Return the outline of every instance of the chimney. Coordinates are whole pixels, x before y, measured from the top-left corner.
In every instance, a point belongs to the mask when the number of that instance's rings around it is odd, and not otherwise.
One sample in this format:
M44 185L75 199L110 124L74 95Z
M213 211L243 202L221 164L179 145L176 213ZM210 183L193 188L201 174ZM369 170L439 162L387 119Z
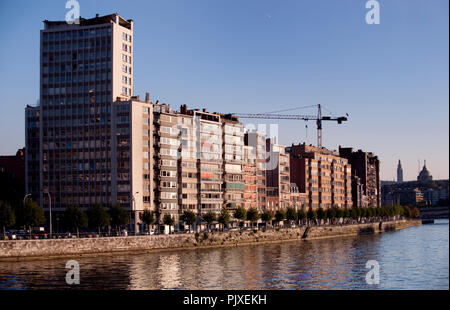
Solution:
M147 92L146 91L145 98L145 102L149 103L150 101L150 96L149 98L150 94Z
M202 110L205 114L206 112L206 108L203 108Z
M95 17L98 18L99 16L98 12Z

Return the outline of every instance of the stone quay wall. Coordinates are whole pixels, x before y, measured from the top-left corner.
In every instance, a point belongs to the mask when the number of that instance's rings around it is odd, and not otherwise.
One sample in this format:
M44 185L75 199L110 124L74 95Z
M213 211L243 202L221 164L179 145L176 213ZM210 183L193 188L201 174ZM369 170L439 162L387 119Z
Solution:
M259 230L216 232L193 234L179 234L97 238L61 239L15 240L0 241L0 260L16 260L30 258L37 258L68 257L120 252L146 252L158 250L199 248L206 247L231 246L262 243L325 238L356 235L372 234L401 229L411 226L421 225L421 220L398 220L400 221L383 222L381 229L379 223L373 223L337 226L313 226L308 230L306 238L303 238L306 227Z

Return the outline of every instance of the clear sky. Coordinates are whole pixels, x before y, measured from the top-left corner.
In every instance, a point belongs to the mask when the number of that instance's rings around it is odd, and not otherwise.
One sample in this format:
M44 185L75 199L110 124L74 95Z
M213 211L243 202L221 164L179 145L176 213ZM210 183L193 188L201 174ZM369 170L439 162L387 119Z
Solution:
M116 12L126 19L134 18L134 71L135 93L143 96L148 90L153 101L158 100L178 108L181 104L221 112L267 112L321 103L336 116L349 113L349 121L341 126L331 122L323 126L323 145L334 150L340 145L373 152L381 158L381 179L392 180L395 176L398 159L402 160L405 181L415 179L418 172L418 159L425 159L434 178L448 178L449 164L449 0L380 0L380 25L368 25L365 21L365 0L171 0L121 1L111 0L93 1L81 0L81 17L91 18L97 13L104 15ZM39 31L43 26L42 20L65 20L65 0L16 1L0 1L0 69L0 154L11 154L24 145L24 109L27 104L34 104L39 96ZM279 143L316 142L315 123L309 122L307 133L304 121L279 121ZM311 115L315 109L297 111Z

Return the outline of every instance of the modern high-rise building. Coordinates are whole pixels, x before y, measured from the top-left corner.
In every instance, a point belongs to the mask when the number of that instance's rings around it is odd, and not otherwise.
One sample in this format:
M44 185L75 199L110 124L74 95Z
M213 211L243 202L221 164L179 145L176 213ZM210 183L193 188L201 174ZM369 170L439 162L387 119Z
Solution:
M397 169L397 183L402 183L403 181L403 170L401 165L401 161L399 159Z
M306 193L308 208L316 209L320 207L326 209L334 206L347 208L352 207L351 172L351 166L345 158L340 157L337 152L304 144L299 144L286 148L290 155L290 176L291 182L295 183L301 193Z
M368 207L377 207L381 206L381 193L380 170L380 162L377 156L369 152L363 152L362 150L354 151L353 148L345 148L339 147L339 155L344 158L348 159L349 164L351 165L353 178L352 186L353 204L357 206Z
M111 204L115 195L112 180L112 127L111 110L113 102L118 98L129 100L133 92L133 21L123 19L117 13L90 19L81 18L79 24L69 24L64 21L44 21L44 28L40 34L40 105L26 108L27 170L27 192L32 194L47 211L50 197L53 211L63 211L67 205L76 204L86 207L94 203Z

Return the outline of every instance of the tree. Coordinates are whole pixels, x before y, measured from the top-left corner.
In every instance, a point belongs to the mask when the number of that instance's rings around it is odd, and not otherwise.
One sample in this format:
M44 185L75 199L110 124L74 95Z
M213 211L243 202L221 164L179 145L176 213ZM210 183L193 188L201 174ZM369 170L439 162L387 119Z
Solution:
M169 213L165 213L163 217L163 222L165 225L169 225L169 233L171 233L171 229L174 224L175 224L175 220L173 216L172 217Z
M99 236L102 227L109 226L110 222L109 214L101 204L94 204L92 207L87 210L88 220L89 226L92 228L97 228L98 230Z
M321 225L321 221L326 219L326 215L324 209L321 207L319 207L317 212L317 216L319 220L319 221Z
M271 222L274 216L273 215L272 211L268 210L265 211L261 214L261 218L265 223L267 229L267 227L268 222Z
M294 208L290 207L288 207L286 211L286 218L289 222L290 220L290 225L292 225L292 221L296 221L298 220L298 216Z
M189 232L191 232L191 228L195 223L197 219L196 214L193 212L189 210L185 210L181 216L181 220L186 224L189 226Z
M210 211L208 211L208 212L202 215L202 220L206 222L207 224L207 230L210 231L210 226L215 220L216 222L216 214L214 212Z
M16 224L21 227L29 227L30 237L31 239L31 233L32 227L36 227L45 224L46 220L45 217L44 212L36 202L31 200L27 200L23 206L23 204L15 210L17 212L15 213L16 219Z
M247 212L247 220L251 222L252 227L257 220L258 222L259 216L260 218L258 211L254 208L250 208Z
M310 207L307 213L307 216L308 220L313 220L314 222L317 218L317 214L316 210L312 209L312 207Z
M336 213L336 217L339 219L344 217L345 213L344 209L342 208L337 208Z
M223 225L223 227L224 229L226 225L228 225L231 216L229 212L226 208L222 208L222 209L218 217L218 222Z
M77 205L72 205L68 207L67 207L64 213L63 222L66 227L70 230L75 229L77 234L77 237L79 237L79 228L83 228L87 226L88 224L88 218L85 212Z
M336 218L336 208L334 207L327 209L327 217L330 221L330 226L332 222L332 220Z
M358 214L358 207L354 206L353 208L352 206L351 213L351 217L352 219L357 221L359 217Z
M246 219L247 215L247 214L246 210L242 207L238 207L234 214L234 218L238 219L240 221L244 221Z
M301 222L302 220L302 225L303 223L303 221L306 219L307 219L307 213L302 209L301 209L297 212L298 216L298 218Z
M154 212L147 209L142 213L140 215L140 219L146 226L147 224L147 230L149 233L150 227L150 226L154 224L155 222L155 217Z
M110 217L111 226L115 227L119 231L121 227L125 226L126 225L130 222L130 216L129 212L122 207L119 203L117 203L112 206L111 207L109 211Z
M349 218L351 217L351 213L350 209L346 208L344 210L344 218L348 219Z
M3 233L4 239L6 236L6 228L12 227L15 223L15 216L13 211L11 207L8 203L1 201L0 202L0 225L3 229Z
M278 224L286 219L286 212L282 209L278 210L277 210L275 214L275 220L276 220Z

